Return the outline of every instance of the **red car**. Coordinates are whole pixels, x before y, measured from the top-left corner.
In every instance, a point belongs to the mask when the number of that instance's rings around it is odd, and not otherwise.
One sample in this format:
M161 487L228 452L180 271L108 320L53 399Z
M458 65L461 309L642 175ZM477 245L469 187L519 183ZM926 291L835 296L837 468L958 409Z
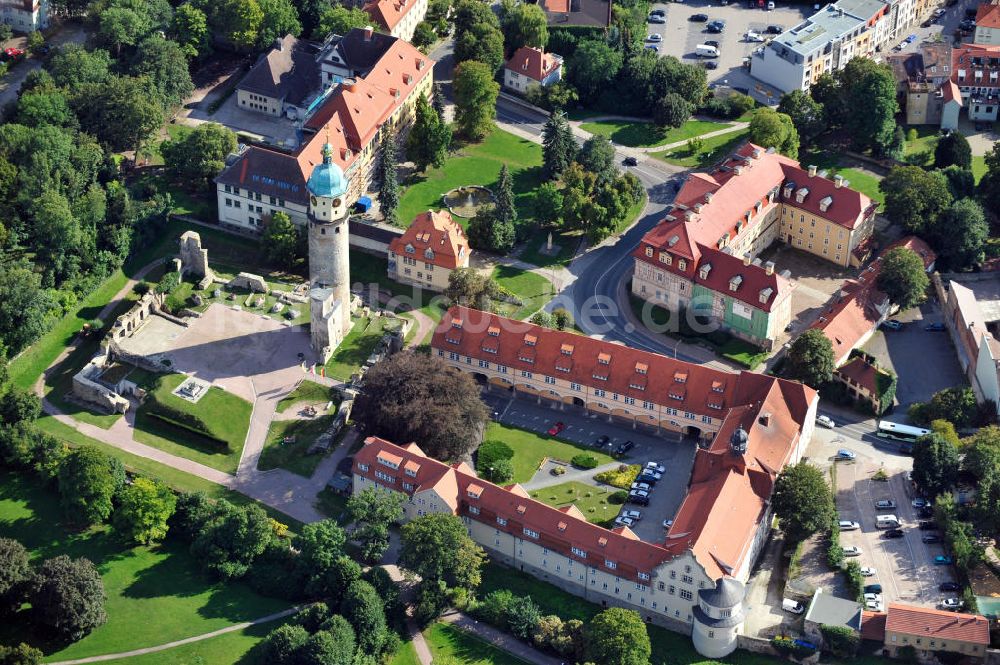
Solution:
M551 436L555 436L562 432L565 428L565 424L561 421L556 423L546 432Z
M20 58L25 54L24 50L13 47L8 48L4 49L4 54L5 60L15 60Z

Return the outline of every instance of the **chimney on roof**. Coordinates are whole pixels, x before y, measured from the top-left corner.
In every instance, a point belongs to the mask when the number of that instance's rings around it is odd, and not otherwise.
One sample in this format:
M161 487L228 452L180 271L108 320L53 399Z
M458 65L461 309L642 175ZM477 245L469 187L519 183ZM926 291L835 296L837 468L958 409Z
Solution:
M769 276L774 274L775 264L773 261L766 261L764 264L765 273Z
M758 420L760 424L765 427L769 427L771 422L771 413L765 412L760 415Z
M758 159L762 156L763 152L760 148L754 148L752 152L752 155L753 159Z
M364 39L366 42L372 40L374 31L372 26L367 26L363 29L364 31Z
M748 267L751 263L751 253L747 252L743 254L743 265Z
M744 167L739 165L732 168L734 172L737 176L741 175Z
M844 180L843 176L838 174L834 176L834 180L835 188L840 188L843 186Z
M808 168L808 174L810 178L816 177L815 176L817 172L817 166L815 165L810 165Z
M715 193L710 191L705 193L705 202L707 203L711 202L712 199Z

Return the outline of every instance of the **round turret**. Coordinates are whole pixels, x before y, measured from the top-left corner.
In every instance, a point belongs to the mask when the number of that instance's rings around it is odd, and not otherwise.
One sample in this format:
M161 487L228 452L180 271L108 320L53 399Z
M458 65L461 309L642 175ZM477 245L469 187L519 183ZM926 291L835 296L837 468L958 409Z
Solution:
M323 162L315 167L307 183L307 188L312 196L318 197L335 198L343 196L347 190L347 181L342 170L332 159L333 150L330 144L326 143L322 149Z

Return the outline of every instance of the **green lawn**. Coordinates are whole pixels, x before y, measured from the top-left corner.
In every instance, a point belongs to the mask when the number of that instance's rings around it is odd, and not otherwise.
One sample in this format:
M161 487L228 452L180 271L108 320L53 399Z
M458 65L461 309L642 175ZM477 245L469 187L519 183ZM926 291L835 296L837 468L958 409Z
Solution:
M560 508L573 505L584 513L588 521L602 525L610 524L618 514L622 505L609 503L607 499L609 495L619 490L615 488L600 487L576 481L572 481L531 492L532 497L548 505Z
M0 472L0 533L24 543L36 561L61 554L77 557L84 556L94 562L101 574L108 598L106 607L108 622L80 641L67 646L56 646L32 639L51 660L66 660L147 647L208 632L285 609L287 603L258 596L241 583L220 584L204 576L184 545L172 542L153 547L125 548L107 526L81 532L68 531L61 525L62 515L56 492L40 487L35 479ZM13 621L0 628L0 639L5 643L30 639Z
M542 229L528 240L525 248L519 256L522 260L540 267L546 267L558 265L566 265L573 259L582 239L582 234L579 230L567 231L552 230L553 246L559 249L556 253L551 255L542 253L548 241L549 231Z
M516 206L521 220L526 221L532 218L532 203L535 189L542 183L541 172L542 154L540 145L517 137L502 130L497 129L481 143L460 146L450 154L444 166L439 169L432 168L423 174L415 174L404 187L397 212L401 225L408 226L416 215L429 209L443 208L442 195L454 188L465 185L479 185L495 190L500 168L506 162L513 180ZM468 220L459 218L465 227Z
M291 618L251 626L215 637L150 654L106 661L112 663L126 663L134 665L246 665L255 661L251 651L268 633L284 623L291 622Z
M424 634L434 662L445 662L466 665L524 665L525 662L464 631L449 624L435 623L426 630Z
M497 302L499 313L507 317L520 320L528 317L543 307L554 295L551 281L536 273L509 266L497 265L494 270L493 277L499 285L509 290L521 299L522 305L518 307L512 304Z
M223 448L207 437L201 437L196 433L150 416L148 402L139 407L136 414L135 439L143 443L228 473L235 473L244 446L253 406L245 400L214 386L195 404L171 394L187 377L181 374L170 374L162 377L153 391L159 401L166 405L197 417L208 426L208 434L228 443L228 448Z
M674 165L692 168L705 168L720 161L724 156L728 155L734 151L747 140L748 130L742 130L708 138L703 140L703 145L699 151L693 153L686 144L673 149L651 154L655 157Z
M412 641L407 641L402 643L390 662L389 665L421 665L413 645Z
M977 185L987 170L987 168L985 161L985 156L979 155L974 155L972 158L972 171Z
M334 415L324 415L312 419L296 420L272 421L264 448L258 462L258 469L263 471L278 468L282 468L307 478L311 477L317 466L324 456L319 454L308 455L307 450L318 437L328 429L334 419ZM294 437L294 443L283 443L284 437Z
M884 196L879 189L880 178L869 171L863 171L856 168L843 167L841 155L836 152L828 150L811 150L800 153L800 161L803 166L814 165L821 170L827 170L827 176L831 178L835 175L840 174L848 181L851 188L867 195L871 199L880 203L884 203Z
M596 458L600 465L613 462L613 458L596 450L532 432L490 421L483 440L501 440L513 449L514 482L525 482L531 479L545 457L568 462L577 454L585 453ZM559 418L554 414L553 422Z
M326 364L325 368L326 376L343 381L349 380L352 374L358 373L360 369L375 349L383 334L383 321L381 317L366 318L362 317L355 320L352 330L343 340Z
M686 140L690 138L726 128L731 124L726 122L698 120L689 120L680 127L663 132L650 122L601 121L581 123L581 129L590 133L606 136L615 143L630 147L657 147Z
M330 388L316 382L307 380L302 380L294 390L279 401L276 410L279 413L283 413L296 404L313 404L330 401L333 399Z
M916 126L903 130L907 135L911 129L917 130L917 140L907 140L904 149L904 157L905 161L922 166L928 166L933 164L933 156L935 148L940 138L940 130L931 126Z

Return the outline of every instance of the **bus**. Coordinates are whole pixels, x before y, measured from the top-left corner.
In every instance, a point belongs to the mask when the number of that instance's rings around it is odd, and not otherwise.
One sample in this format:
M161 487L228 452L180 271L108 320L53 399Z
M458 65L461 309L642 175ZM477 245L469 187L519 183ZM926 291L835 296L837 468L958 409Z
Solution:
M876 436L883 438L896 440L901 442L900 448L904 452L910 452L913 444L917 439L931 433L930 430L912 426L896 423L885 420L881 420L878 425Z

